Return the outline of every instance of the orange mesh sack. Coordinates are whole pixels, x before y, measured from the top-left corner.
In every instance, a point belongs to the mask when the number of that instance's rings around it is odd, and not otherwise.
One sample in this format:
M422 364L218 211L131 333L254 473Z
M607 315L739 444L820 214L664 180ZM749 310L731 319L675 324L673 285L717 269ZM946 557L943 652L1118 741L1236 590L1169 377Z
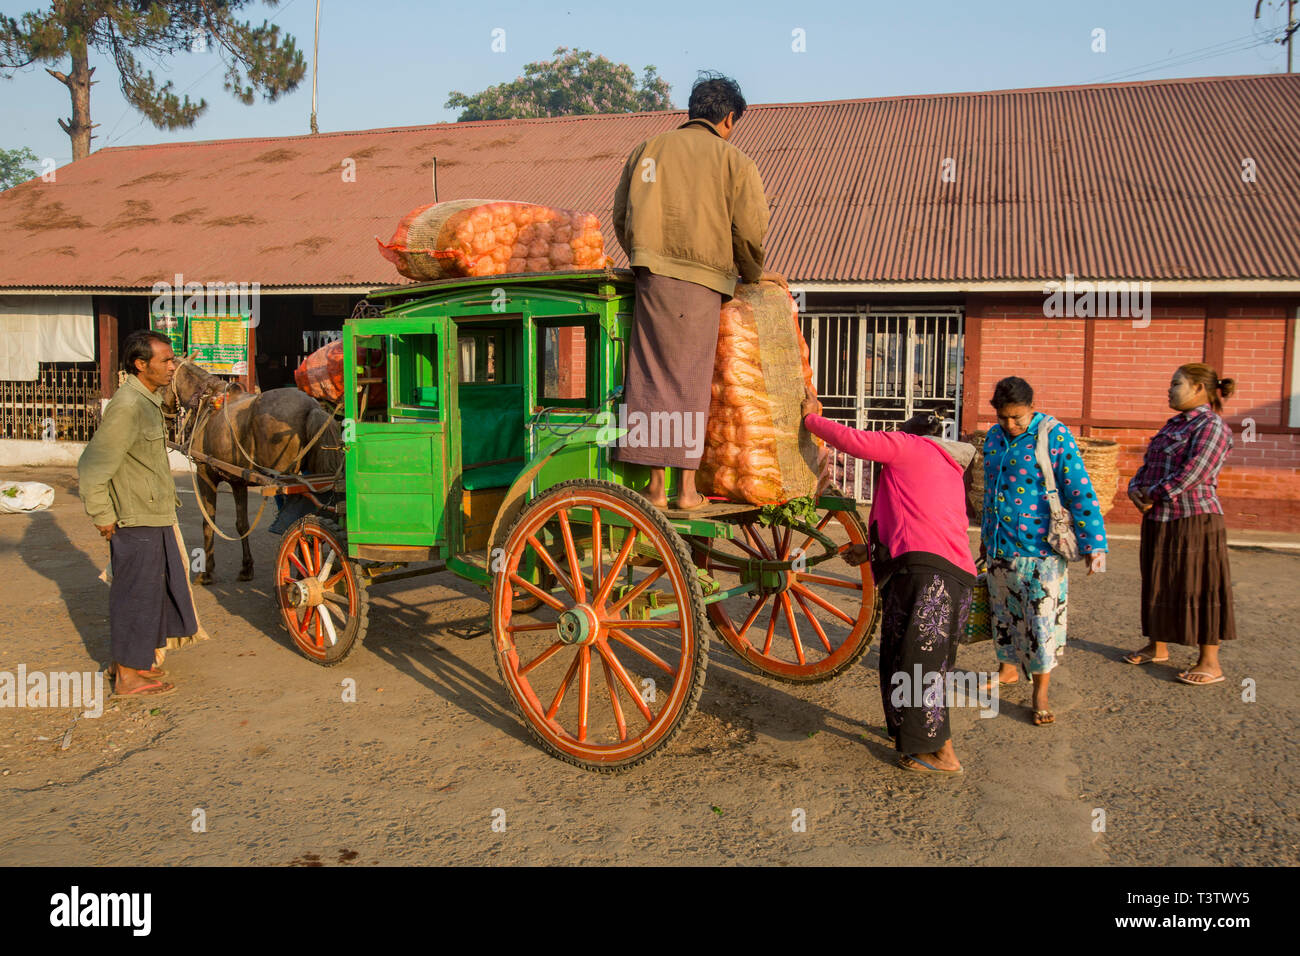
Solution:
M344 396L343 367L344 350L342 341L333 341L312 353L301 363L294 373L295 381L299 389L316 398L337 402Z
M722 307L705 447L697 475L697 486L703 493L758 505L777 504L817 493L828 459L825 444L801 427L800 410L805 388L812 390L812 374L793 299L781 283L766 281L737 285L734 297Z
M419 280L529 272L574 271L604 268L605 262L604 242L596 215L526 203L467 199L427 205L413 210L400 223L389 244L376 239L381 253L406 277Z

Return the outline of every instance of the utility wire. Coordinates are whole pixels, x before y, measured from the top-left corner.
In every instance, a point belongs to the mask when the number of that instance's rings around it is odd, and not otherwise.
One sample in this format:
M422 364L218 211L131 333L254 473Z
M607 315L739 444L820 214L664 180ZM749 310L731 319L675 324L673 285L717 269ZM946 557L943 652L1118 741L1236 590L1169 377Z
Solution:
M1243 36L1146 63L1130 69L1118 71L1093 78L1090 82L1112 82L1164 69L1171 69L1210 59L1241 52L1272 42L1276 37L1276 30L1261 36L1254 32Z

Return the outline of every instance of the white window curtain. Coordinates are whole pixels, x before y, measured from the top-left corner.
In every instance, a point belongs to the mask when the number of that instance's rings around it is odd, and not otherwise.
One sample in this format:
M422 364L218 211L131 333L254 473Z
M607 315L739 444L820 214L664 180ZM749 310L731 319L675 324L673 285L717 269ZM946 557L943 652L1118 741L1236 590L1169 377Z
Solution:
M50 296L0 296L0 381L32 381L37 379L39 362L91 362L95 360L94 321L92 310L92 297L88 295Z

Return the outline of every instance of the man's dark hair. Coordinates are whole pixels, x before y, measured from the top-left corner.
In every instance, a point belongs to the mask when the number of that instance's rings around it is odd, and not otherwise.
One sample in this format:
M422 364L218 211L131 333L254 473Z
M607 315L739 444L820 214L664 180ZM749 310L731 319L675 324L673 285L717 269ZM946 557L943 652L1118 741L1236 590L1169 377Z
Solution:
M733 122L738 122L748 105L736 81L722 74L711 71L701 71L692 88L688 103L688 114L690 119L705 119L715 124L719 123L730 113L734 113Z
M1033 390L1027 381L1018 377L1012 376L1001 379L996 385L990 403L997 411L1008 405L1018 405L1033 406Z
M170 339L163 334L150 330L138 330L128 335L122 346L122 361L125 369L129 374L138 375L139 371L135 364L137 360L147 363L153 358L153 342L160 342L166 345L170 345Z

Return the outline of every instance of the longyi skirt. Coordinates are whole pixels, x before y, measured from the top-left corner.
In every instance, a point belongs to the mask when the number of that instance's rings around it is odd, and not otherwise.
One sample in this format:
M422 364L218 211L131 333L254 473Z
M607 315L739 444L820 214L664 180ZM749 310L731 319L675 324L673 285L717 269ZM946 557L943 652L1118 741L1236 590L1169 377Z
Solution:
M1141 619L1143 633L1149 640L1187 645L1215 645L1236 637L1225 522L1221 514L1200 514L1166 522L1144 518L1141 528L1140 565L1142 578Z
M650 440L637 441L635 426L620 439L614 456L624 462L661 467L698 468L711 398L711 389L720 322L721 294L696 283L654 274L644 267L637 267L634 321L629 344L624 389L628 422L651 422L650 430L640 429ZM670 420L683 423L681 433L655 427L655 423ZM687 447L686 435L697 436L696 447Z

